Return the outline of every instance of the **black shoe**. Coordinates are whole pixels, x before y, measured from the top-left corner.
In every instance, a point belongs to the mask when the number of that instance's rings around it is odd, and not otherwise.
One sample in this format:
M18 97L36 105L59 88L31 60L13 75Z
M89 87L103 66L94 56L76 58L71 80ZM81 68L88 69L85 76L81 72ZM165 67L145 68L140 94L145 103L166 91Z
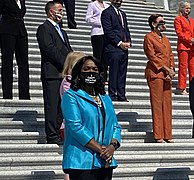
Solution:
M63 142L62 138L59 138L57 142L57 145L63 145L64 141Z
M57 139L48 141L47 140L47 144L52 144L63 145L63 140L60 138Z
M128 98L118 98L118 101L123 102L128 102L130 101L126 99Z
M68 26L69 29L77 29L77 27L75 26Z

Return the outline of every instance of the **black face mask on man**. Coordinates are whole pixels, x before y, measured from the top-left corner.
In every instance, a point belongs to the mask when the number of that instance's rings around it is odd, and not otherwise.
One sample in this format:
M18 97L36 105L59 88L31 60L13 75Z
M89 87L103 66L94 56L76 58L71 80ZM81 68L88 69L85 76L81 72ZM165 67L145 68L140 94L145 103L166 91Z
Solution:
M85 84L89 86L93 86L100 78L99 73L93 72L81 72L80 75L80 81Z

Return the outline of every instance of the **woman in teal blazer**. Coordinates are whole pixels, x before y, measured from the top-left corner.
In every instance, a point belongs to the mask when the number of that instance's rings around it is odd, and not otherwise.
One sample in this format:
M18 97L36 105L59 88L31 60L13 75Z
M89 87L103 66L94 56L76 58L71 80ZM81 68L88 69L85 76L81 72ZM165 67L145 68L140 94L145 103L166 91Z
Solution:
M112 102L109 96L105 94L103 80L103 68L96 60L96 59L90 56L86 56L79 60L72 70L72 75L71 88L63 95L61 106L65 122L65 135L63 161L63 169L65 173L69 173L71 180L78 180L82 178L96 180L111 179L113 168L117 168L117 163L113 156L114 152L120 145L121 128L117 120Z

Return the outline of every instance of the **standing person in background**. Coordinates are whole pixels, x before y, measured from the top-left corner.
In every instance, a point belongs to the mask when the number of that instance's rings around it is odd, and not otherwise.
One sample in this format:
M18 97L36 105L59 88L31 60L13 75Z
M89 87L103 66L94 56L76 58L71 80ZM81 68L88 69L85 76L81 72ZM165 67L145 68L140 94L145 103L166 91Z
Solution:
M193 120L194 120L194 76L190 82L189 87L189 94L190 108L193 116ZM194 121L193 121L193 125L192 138L194 138Z
M67 16L68 28L70 29L74 29L78 28L76 27L77 25L75 21L75 0L53 0L54 2L58 2L62 4L64 3L65 5L66 12ZM60 24L62 28L62 20L60 23Z
M21 0L0 0L0 13L2 16L0 22L0 44L2 56L2 64L1 75L2 83L3 99L12 99L13 97L12 91L13 83L13 56L15 51L16 60L18 67L18 71L19 75L18 79L19 99L30 99L29 86L29 75L28 52L28 38L27 31L25 27L23 18L26 12L25 0L19 1Z
M186 90L187 68L188 69L189 75L189 81L191 81L191 80L194 75L194 20L191 18L189 16L191 10L191 6L189 2L180 1L179 6L179 10L178 8L179 15L175 18L174 23L175 30L177 34L178 38L177 46L178 58L179 63L178 66L178 87L182 95L188 94Z
M85 56L85 53L83 52L77 52L73 51L75 52L70 52L67 56L65 61L62 73L62 76L63 80L60 86L60 94L62 99L63 94L70 88L71 82L70 84L71 79L71 75L73 67L74 67L78 60Z
M69 52L72 51L66 32L60 28L58 23L62 20L63 8L61 4L53 1L48 1L45 7L45 10L48 18L43 24L38 27L37 32L37 38L41 54L41 78L42 82L44 103L45 121L45 125L46 139L48 144L56 144L60 145L63 144L60 135L60 128L63 120L60 106L61 100L59 90L62 79L61 74L66 57Z
M128 25L126 15L120 8L121 4L122 4L122 0L110 0L111 4L108 8L103 11L101 17L101 21L104 33L105 39L105 48L104 50L106 59L109 66L109 84L108 89L109 95L113 101L128 101L125 95L126 76L128 63L128 50L131 46L131 41L130 32L128 28Z
M106 62L103 56L104 44L104 34L101 23L101 15L102 11L108 7L109 5L101 0L92 0L92 1L88 6L86 16L86 22L92 26L91 33L91 40L93 52L93 56L98 59L100 60L104 67L104 74L105 72L104 80L107 85L107 73L108 67Z
M73 51L75 52L70 52L67 56L65 61L64 66L62 73L63 80L60 86L60 94L62 99L64 93L70 88L71 83L70 83L72 76L71 77L72 71L72 70L75 65L79 60L80 59L85 56L85 53L81 52L77 52ZM65 125L64 122L63 122L60 129L61 133L62 140L64 141L64 134ZM64 175L64 180L69 180L69 175L67 174ZM65 137L65 138L69 138L67 137Z
M174 58L169 40L162 32L166 30L165 22L163 16L160 14L154 14L149 17L148 21L151 28L151 32L147 34L144 38L144 51L148 59L147 65L145 71L145 77L146 77L150 92L150 98L152 114L153 128L153 135L156 142L161 143L165 142L171 143L173 142L172 137L172 80L175 76L174 67L175 67L174 62Z
M71 180L111 180L112 178L113 168L117 168L117 163L113 156L115 150L119 148L120 144L121 128L118 123L112 102L109 96L105 93L103 81L103 68L99 62L94 58L90 56L85 56L77 62L72 71L71 87L63 96L61 106L66 127L64 135L68 137L64 140L63 167L64 172L69 174Z

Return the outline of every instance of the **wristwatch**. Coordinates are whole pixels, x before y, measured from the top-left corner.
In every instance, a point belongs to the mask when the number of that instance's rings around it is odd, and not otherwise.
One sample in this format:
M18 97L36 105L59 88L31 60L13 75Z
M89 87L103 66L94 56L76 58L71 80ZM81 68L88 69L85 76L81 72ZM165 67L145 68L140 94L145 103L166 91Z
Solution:
M121 145L117 142L111 142L110 145L112 145L115 149L116 151L120 146Z

